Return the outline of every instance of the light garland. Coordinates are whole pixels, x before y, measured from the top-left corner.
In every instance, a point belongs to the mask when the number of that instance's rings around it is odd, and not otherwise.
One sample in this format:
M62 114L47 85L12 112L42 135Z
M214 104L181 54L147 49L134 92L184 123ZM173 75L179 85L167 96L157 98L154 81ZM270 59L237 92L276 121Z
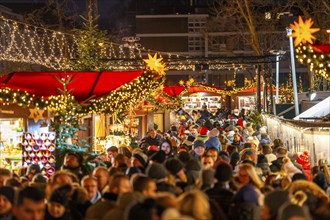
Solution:
M122 113L129 109L130 105L135 106L143 100L147 98L164 83L164 78L155 79L155 75L158 75L154 71L146 70L141 76L130 82L121 86L108 94L96 100L91 100L90 103L79 104L71 94L65 94L58 96L51 96L47 98L42 97L38 97L25 91L25 92L13 90L8 88L0 89L0 101L4 104L2 105L16 104L23 107L36 107L42 109L47 109L61 115L68 120L78 114L100 113L117 114Z
M79 52L79 43L83 41L87 34L82 29L80 34L74 35L38 27L7 19L1 16L0 19L0 37L3 41L0 45L0 59L14 62L36 64L41 65L54 70L77 70L75 65L70 65L69 60L77 60L77 55ZM140 59L138 63L138 67L143 67L143 63L141 59L141 52L139 48L135 47L124 48L123 45L117 44L105 40L96 43L100 48L103 61L103 66L109 69L123 70L136 69L137 62L133 59ZM118 59L122 59L122 62L113 62ZM86 35L80 35L83 31Z
M142 53L150 52L150 50L133 45L119 44L111 42L102 36L102 31L96 30L77 30L75 34L70 34L39 27L0 17L0 36L4 43L0 44L0 59L14 62L34 64L38 64L56 71L64 71L62 70L73 71L82 70L86 63L81 60L80 53L86 49L82 47L82 43L86 42L85 47L90 43L94 43L92 50L97 50L98 55L97 59L88 59L88 67L92 66L94 71L103 70L110 70L122 71L143 69L145 65L142 59ZM231 70L236 68L244 70L249 68L253 68L254 64L260 62L266 62L266 58L271 59L271 57L264 56L248 57L223 57L215 59L204 59L196 58L156 51L166 64L168 70L190 70L195 71L197 65L207 65L209 70ZM88 36L96 40L88 42Z
M318 53L314 51L311 45L307 45L299 44L296 49L296 58L299 62L308 66L310 70L311 71L312 71L316 74L320 75L329 81L330 81L330 74L329 76L330 68L330 54L328 54Z
M293 94L294 94L292 82L292 74L290 70L289 74L289 78L285 83L285 85L283 82L279 89L280 90L280 94L279 99L280 103L289 103L293 104L294 102L294 98Z

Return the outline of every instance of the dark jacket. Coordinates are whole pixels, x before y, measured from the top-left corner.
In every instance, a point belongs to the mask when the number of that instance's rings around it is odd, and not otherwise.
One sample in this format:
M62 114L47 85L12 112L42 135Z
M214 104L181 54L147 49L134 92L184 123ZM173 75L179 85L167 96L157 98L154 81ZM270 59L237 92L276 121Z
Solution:
M272 172L280 172L283 164L283 158L285 157L280 157L275 160L271 162L273 163L270 166L271 173ZM295 162L293 162L294 166L298 168L298 169L302 171L303 174L305 174L305 172L302 168L302 166Z
M85 220L100 219L102 219L105 214L110 210L116 207L117 206L116 201L118 197L118 195L113 193L105 193L101 199L87 209L85 217Z
M158 137L157 135L155 138L152 138L148 136L149 137L145 138L145 143L146 143L150 146L154 145L159 146L161 145L161 142L159 138Z
M79 179L80 181L84 176L88 175L87 167L84 165L82 165L78 167L71 167L63 165L61 169L64 170L66 170L76 175Z
M218 183L216 183L213 188L210 189L205 192L208 196L209 198L214 200L222 209L226 215L228 214L231 202L232 199L234 195L233 191L230 190L225 188L224 186Z
M285 157L281 157L279 158L278 158L271 163L270 168L271 172L280 172L283 164L283 158Z
M78 220L83 219L83 216L81 215L77 212L73 212L69 211L70 212L65 212L64 215L58 218L56 218L50 215L48 211L48 208L46 207L44 220Z

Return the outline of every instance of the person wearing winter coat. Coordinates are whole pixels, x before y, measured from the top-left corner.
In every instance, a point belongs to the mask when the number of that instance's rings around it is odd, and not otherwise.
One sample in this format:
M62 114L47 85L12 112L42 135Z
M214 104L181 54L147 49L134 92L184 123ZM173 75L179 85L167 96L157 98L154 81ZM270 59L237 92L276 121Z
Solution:
M208 139L205 143L205 146L206 150L205 148L206 152L209 148L216 148L218 151L219 153L221 150L221 144L218 137L219 133L219 130L215 128L213 128L213 129L209 131L207 135L208 135Z

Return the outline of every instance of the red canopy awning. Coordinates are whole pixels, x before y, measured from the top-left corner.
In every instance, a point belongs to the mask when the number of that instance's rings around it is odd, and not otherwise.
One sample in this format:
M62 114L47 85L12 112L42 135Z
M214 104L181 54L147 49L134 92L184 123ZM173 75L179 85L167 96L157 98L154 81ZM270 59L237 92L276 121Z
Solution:
M171 96L175 97L181 94L181 92L186 88L183 86L165 86L163 90L166 93Z
M67 85L67 90L72 90L72 94L77 100L81 102L91 98L97 98L131 81L140 76L143 72L143 69L138 71L118 72L14 72L0 77L0 85L2 88L7 87L15 90L19 89L22 91L26 91L34 94L37 96L42 96L47 97L53 95L60 95L59 89L63 90L64 88L60 80L63 79L72 78Z
M321 53L330 54L330 44L315 44L311 45L314 51L319 52L317 53Z

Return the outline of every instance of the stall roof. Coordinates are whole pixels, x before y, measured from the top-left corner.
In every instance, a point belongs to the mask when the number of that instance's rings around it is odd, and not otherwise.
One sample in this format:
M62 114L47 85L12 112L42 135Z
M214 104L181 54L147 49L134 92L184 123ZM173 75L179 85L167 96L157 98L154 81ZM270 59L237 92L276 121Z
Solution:
M60 90L64 90L63 80L68 79L67 89L71 91L73 96L80 102L86 101L91 98L97 98L131 81L140 76L145 71L140 70L138 71L116 72L14 72L0 77L0 88L10 88L16 90L26 91L40 97L42 96L47 97L52 95L56 96L61 94Z
M295 120L299 120L305 118L317 118L324 117L330 114L330 96L328 97L310 108L300 114L293 119Z

